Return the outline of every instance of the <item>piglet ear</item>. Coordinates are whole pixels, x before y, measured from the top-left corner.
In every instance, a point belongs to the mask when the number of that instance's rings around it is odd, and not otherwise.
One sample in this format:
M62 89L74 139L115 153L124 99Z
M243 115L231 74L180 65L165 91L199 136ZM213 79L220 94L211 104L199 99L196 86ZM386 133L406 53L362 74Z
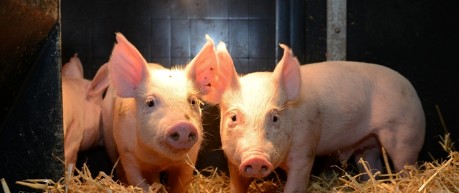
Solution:
M277 65L273 73L273 79L276 85L279 85L280 89L286 93L287 100L293 100L299 97L301 86L301 80L300 65L296 57L294 57L291 49L287 46L283 44L280 44L280 47L284 49L284 54L282 58Z
M215 53L213 40L207 35L206 36L207 41L203 47L200 51L185 68L185 72L187 73L189 79L194 81L195 85L199 90L201 96L206 102L213 103L213 102L210 98L215 92L217 81L217 74L218 66L217 59Z
M99 68L96 74L92 80L90 84L90 88L88 90L87 97L95 97L100 96L102 99L103 92L107 89L109 84L108 71L108 64L106 63Z
M147 67L147 63L139 51L120 33L116 33L116 37L117 43L114 47L109 61L109 75L111 83L115 89L118 96L124 98L135 97L135 92L139 85L142 80L143 79L147 78L148 74Z
M218 73L219 81L219 89L220 93L222 93L226 90L237 90L240 88L239 77L237 73L232 59L226 47L226 43L220 42L217 47L217 51L216 51L219 67Z
M214 75L215 79L212 85L212 89L210 93L209 93L203 97L205 101L211 104L217 104L221 103L223 93L230 90L239 90L240 86L239 82L239 78L235 69L233 61L227 49L226 50L226 45L222 42L220 42L217 47L216 53L217 63L217 68Z
M83 68L80 60L77 53L76 52L72 58L71 58L69 62L62 66L62 76L68 77L79 78L83 79L84 75L83 74Z

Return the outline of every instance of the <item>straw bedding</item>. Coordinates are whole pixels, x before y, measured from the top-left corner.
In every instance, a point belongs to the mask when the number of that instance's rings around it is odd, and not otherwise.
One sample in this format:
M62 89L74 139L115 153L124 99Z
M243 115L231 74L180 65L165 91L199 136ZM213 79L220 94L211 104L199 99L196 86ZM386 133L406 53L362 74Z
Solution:
M370 178L368 181L362 182L357 179L365 173L352 175L341 169L331 175L326 175L312 176L310 185L309 192L459 192L459 152L455 151L451 151L447 159L443 161L426 162L418 167L412 166L408 166L402 171L398 173L394 173L388 172L384 174L377 172L374 174L368 173ZM19 181L15 183L47 192L105 192L109 193L122 192L131 193L142 192L141 188L133 186L127 186L113 180L111 176L101 172L94 176L85 164L81 169L75 169L75 172L65 172L68 174L56 182L46 179L34 179ZM193 180L189 185L188 192L193 193L222 193L229 192L229 178L217 168L210 167L198 172L195 168L196 173ZM249 192L258 192L269 193L282 192L283 187L285 182L278 178L274 180L269 180L257 179L251 184ZM160 184L152 184L150 191L152 193L167 192L166 188ZM370 172L370 169L364 160L359 160L366 170ZM3 180L2 185L6 185Z
M445 159L440 159L430 162L419 163L418 166L406 166L403 171L396 173L392 173L388 159L384 149L382 149L385 166L387 171L383 172L370 173L371 169L363 159L358 162L363 165L366 172L353 174L338 166L333 166L333 169L322 172L317 176L311 176L311 180L308 192L318 193L327 192L337 192L341 193L350 192L366 193L369 192L385 192L389 193L402 192L459 192L459 152L454 149L454 144L444 124L445 134L439 142L444 151L448 152L449 156ZM15 182L18 184L46 192L55 193L67 193L80 192L91 193L95 192L118 193L141 193L142 189L138 187L125 185L112 179L112 174L108 175L104 172L100 172L96 175L91 174L87 166L83 164L83 167L74 169L69 167L65 176L58 181L54 182L48 179L31 179ZM188 193L224 193L229 192L229 177L217 168L210 167L199 171L191 164L190 165L195 171L195 175L193 180L188 186ZM257 179L250 185L249 192L260 193L273 193L282 192L285 182L275 175L276 177L268 179ZM163 193L168 191L162 184L152 184L149 193ZM1 183L5 193L9 193L5 179L1 179ZM369 181L360 181L359 178L363 175L368 175Z

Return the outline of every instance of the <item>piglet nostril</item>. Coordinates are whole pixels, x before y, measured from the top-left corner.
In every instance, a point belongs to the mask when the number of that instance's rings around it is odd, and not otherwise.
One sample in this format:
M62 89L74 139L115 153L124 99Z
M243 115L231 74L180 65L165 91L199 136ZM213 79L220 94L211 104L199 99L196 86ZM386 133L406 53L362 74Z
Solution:
M248 166L245 166L244 170L247 174L248 173L253 169L251 165L247 165Z
M180 138L180 134L178 132L174 132L170 134L169 137L171 139L174 141L178 141Z
M197 137L196 134L197 133L191 132L188 137L189 141L195 141Z
M267 171L268 171L268 167L267 166L263 166L262 165L261 170L263 173Z

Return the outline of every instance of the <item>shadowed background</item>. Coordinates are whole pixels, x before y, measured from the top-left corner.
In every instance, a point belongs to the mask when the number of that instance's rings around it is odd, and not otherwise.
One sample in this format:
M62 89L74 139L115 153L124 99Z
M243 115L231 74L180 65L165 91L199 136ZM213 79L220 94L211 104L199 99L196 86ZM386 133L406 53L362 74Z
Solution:
M119 0L91 1L87 0L75 1L63 0L59 6L55 0L30 1L24 0L8 0L0 2L0 43L0 75L1 104L0 112L0 178L4 176L11 185L16 180L32 178L59 178L63 173L63 165L55 158L63 158L60 86L60 66L66 63L74 53L78 54L84 66L85 77L90 78L94 76L98 68L108 60L115 41L115 32L121 32L138 48L147 61L170 66L185 64L193 58L205 42L204 34L209 34L216 42L224 41L227 45L238 72L243 74L255 71L271 71L282 54L279 50L278 43L290 45L302 64L323 61L327 59L327 3L322 0L218 0L158 0L154 1L144 0L135 1ZM420 155L419 161L431 161L431 156L438 159L447 156L438 143L445 131L435 108L437 104L454 142L459 138L458 100L457 85L459 81L456 70L458 37L453 27L458 25L457 3L453 0L439 2L430 0L372 0L347 0L346 59L380 64L395 69L410 80L419 93L426 115L427 129L424 147ZM207 139L200 154L197 168L213 166L226 170L226 161L220 149L218 108L206 106L204 110L204 124ZM79 165L86 162L91 170L110 172L112 166L102 148L97 148L80 154Z

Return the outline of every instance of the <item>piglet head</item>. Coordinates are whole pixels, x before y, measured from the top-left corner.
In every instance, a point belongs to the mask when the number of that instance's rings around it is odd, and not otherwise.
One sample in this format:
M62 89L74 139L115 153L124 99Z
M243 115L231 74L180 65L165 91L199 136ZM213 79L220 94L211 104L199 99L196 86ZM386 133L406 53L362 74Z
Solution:
M281 45L284 50L284 55L282 59L278 64L273 72L261 72L251 73L241 77L238 76L235 70L233 62L225 46L221 43L217 48L217 57L219 65L219 69L218 76L221 81L220 87L215 89L223 92L214 95L217 102L220 106L221 114L221 123L220 127L222 142L222 147L230 163L239 168L239 172L244 176L249 177L265 177L275 168L280 165L288 151L293 133L292 134L291 116L293 116L289 110L298 98L301 81L300 79L299 64L296 58L292 54L290 49L286 45Z
M206 91L207 80L212 80L211 66L216 64L215 52L213 50L213 43L209 38L205 45L195 58L184 68L177 67L171 69L167 69L158 64L148 63L134 46L121 34L116 34L117 43L114 47L109 63L109 69L111 82L118 96L124 98L131 98L135 99L136 114L136 128L125 128L128 129L135 129L137 133L137 143L149 150L159 152L163 155L172 159L182 159L191 148L198 148L203 138L201 118L200 99ZM201 63L205 63L208 67L203 68Z

